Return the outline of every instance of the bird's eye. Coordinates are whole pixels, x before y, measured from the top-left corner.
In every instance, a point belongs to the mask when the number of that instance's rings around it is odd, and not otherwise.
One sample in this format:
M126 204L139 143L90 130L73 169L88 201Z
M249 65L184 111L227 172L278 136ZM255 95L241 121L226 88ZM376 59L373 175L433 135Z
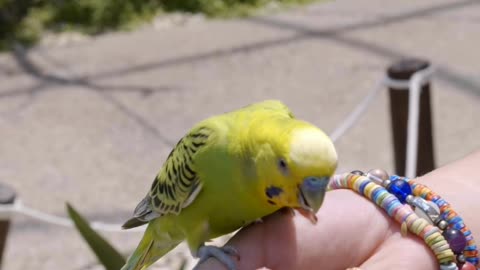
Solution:
M282 158L281 157L278 161L278 166L279 170L283 173L281 174L286 174L288 173L288 169L286 161Z

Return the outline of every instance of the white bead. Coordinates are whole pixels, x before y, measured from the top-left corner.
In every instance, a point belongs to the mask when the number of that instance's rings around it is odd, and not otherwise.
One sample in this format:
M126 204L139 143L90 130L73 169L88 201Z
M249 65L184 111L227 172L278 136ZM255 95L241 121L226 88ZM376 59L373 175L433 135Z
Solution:
M411 205L412 205L412 203L415 197L412 195L408 195L406 198L406 202Z
M375 183L379 185L381 185L382 184L384 180L372 174L368 173L367 172L366 177L367 177Z
M386 188L389 184L390 186L391 181L389 180L384 180L382 183L382 185Z
M447 221L443 220L441 220L437 225L441 230L445 230L446 229L448 225Z
M385 170L381 169L373 169L369 171L368 171L366 175L368 178L374 182L379 185L382 185L383 181L389 179L389 175L388 174Z
M453 263L447 264L449 265L444 264L440 264L440 270L458 270L458 268L456 264L452 262Z
M434 203L430 201L427 201L420 197L414 197L409 203L413 206L415 207L415 213L420 217L426 220L431 224L432 224L433 226L435 219L436 221L440 214L440 210L438 206Z

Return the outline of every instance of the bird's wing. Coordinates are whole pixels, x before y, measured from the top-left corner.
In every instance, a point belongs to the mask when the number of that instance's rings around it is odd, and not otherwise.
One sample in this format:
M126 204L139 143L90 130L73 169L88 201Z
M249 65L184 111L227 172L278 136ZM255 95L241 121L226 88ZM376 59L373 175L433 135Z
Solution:
M132 228L144 224L153 219L169 213L178 214L193 201L202 189L202 184L195 169L195 160L198 152L212 144L215 133L214 128L208 124L213 122L208 120L203 122L193 129L184 137L179 141L168 157L161 170L153 182L149 194L139 203L134 212L133 217L124 224L122 228ZM295 118L289 108L280 101L272 100L268 100L259 103L255 103L225 115L229 119L237 119L234 121L244 121L248 122L258 114L266 115L270 118L277 116L291 118Z
M195 162L196 154L208 145L212 140L214 130L206 126L197 126L181 139L170 153L162 168L154 180L148 194L138 205L134 211L133 218L126 222L122 228L132 228L146 223L151 220L169 213L178 214L193 201L202 189L202 184L195 169Z

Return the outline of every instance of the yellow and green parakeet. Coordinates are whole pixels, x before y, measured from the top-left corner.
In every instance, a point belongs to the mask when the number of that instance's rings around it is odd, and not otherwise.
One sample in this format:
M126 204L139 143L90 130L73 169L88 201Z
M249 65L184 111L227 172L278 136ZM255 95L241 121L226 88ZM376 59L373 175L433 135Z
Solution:
M282 102L270 100L254 104L229 113L209 118L197 124L179 141L166 160L146 196L137 206L131 219L124 224L125 229L132 228L147 223L149 224L140 243L122 270L140 270L148 267L180 243L186 240L193 256L199 257L201 261L214 256L231 270L237 266L231 256L236 255L235 249L227 246L222 248L203 245L208 240L234 231L284 207L297 209L305 216L316 222L315 214L321 206L329 179L336 169L337 155L332 142L325 133L313 125L295 118L289 109Z

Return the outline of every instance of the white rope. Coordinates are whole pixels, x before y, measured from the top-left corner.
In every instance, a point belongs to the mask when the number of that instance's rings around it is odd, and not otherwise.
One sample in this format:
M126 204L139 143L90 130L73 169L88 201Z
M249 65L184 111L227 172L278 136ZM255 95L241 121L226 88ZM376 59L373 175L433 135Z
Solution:
M435 71L434 66L429 66L428 68L420 70L413 74L410 80L394 80L390 78L385 78L385 86L397 89L409 89L408 119L407 130L406 162L405 173L405 177L412 178L416 177L418 144L418 135L420 107L420 98L422 86L427 83L433 75Z
M335 142L347 132L359 119L366 111L366 110L373 101L380 91L384 86L383 80L379 80L375 86L355 108L335 130L331 133L330 137L333 142Z
M409 95L408 121L407 138L406 168L405 174L408 178L412 178L416 177L417 163L418 141L418 135L420 103L420 97L421 93L422 85L427 82L434 72L434 68L428 68L417 72L411 77L409 88L410 88Z
M366 110L383 87L387 87L395 89L405 89L409 90L408 124L407 129L406 174L407 177L412 178L416 177L417 154L418 148L418 133L420 102L420 97L422 86L430 80L434 73L434 67L430 66L428 68L418 71L408 80L395 80L386 76L379 81L376 85L336 129L330 135L331 139L335 142L349 130L360 118L364 114Z
M13 213L17 213L47 223L63 227L71 228L75 227L72 219L60 217L46 213L40 211L26 206L25 206L20 199L16 199L13 205L4 205L0 206L0 213L4 214L1 217L4 219ZM108 232L142 232L145 230L144 226L127 230L121 229L122 224L111 224L100 222L94 222L88 222L92 229L99 231Z
M406 176L410 178L415 177L417 158L418 130L419 118L419 104L422 85L427 83L434 72L433 66L428 68L418 71L412 76L410 80L396 80L386 77L382 78L375 86L345 119L331 134L330 136L333 141L337 141L342 136L356 123L365 112L383 87L388 87L396 89L409 89L409 97L407 141L406 168ZM18 198L13 205L0 205L0 219L5 219L16 213L41 221L51 224L64 227L73 228L75 224L68 218L59 217L25 206ZM89 224L94 230L106 232L142 232L145 230L144 226L128 230L121 230L121 224L111 224L100 222L90 222Z

